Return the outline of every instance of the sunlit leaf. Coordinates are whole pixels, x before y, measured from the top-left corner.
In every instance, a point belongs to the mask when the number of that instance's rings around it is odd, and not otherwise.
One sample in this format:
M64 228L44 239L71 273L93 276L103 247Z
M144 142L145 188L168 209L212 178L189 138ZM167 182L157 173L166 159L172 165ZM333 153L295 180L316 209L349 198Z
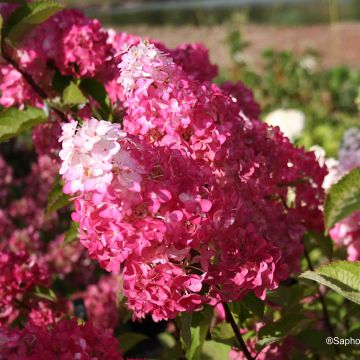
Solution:
M183 313L181 317L181 329L180 333L183 346L186 353L186 359L191 360L196 360L200 359L202 348L207 334L209 329L210 323L213 314L213 310L210 306L205 306L202 312L195 312L191 314L187 313Z
M69 197L69 196L63 193L63 185L61 180L60 178L55 181L55 182L52 189L49 194L48 197L48 201L46 209L46 213L48 214L56 211L70 204Z
M9 108L4 110L0 112L0 141L5 141L31 128L37 124L45 122L47 120L47 116L43 110L33 107L29 107L23 110L15 108Z
M70 105L70 106L83 104L87 102L87 99L83 94L79 87L73 82L72 82L64 89L62 99L63 97L63 103L66 105Z
M61 5L54 1L48 0L43 1L34 1L30 3L25 3L11 14L4 28L3 35L14 44L18 42L35 27L45 21L50 17L64 8Z
M300 277L313 280L332 289L346 298L360 305L360 262L338 261L321 266L314 271L307 271L300 275Z
M68 231L66 232L63 243L62 244L63 247L72 243L77 239L78 233L78 223L74 222L72 222Z
M360 168L356 168L350 172L335 184L332 187L326 197L324 209L324 213L326 229L327 232L338 222L348 216L355 211L360 209Z

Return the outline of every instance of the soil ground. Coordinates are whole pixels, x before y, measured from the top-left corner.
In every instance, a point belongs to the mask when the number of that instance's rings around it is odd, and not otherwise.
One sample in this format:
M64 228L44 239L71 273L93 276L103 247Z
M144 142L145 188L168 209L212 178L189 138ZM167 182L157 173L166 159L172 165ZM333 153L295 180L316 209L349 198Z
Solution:
M292 50L299 54L309 48L316 49L322 56L322 64L325 68L341 65L346 65L360 69L360 22L344 22L330 25L326 24L298 27L281 27L249 24L244 27L243 38L251 43L245 54L248 60L256 66L261 65L261 54L264 49L269 48L280 50ZM121 30L160 40L170 47L186 42L203 42L210 50L211 60L224 68L229 68L232 64L226 39L230 30L224 26L203 27L187 26L177 27L169 26L161 27L140 25L136 26L119 27Z

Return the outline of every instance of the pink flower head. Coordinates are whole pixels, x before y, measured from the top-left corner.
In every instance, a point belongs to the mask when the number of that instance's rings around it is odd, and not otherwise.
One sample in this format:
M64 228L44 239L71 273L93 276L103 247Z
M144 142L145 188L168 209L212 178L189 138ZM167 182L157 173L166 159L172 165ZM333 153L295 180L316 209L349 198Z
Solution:
M185 72L189 75L189 78L200 81L212 81L218 74L218 67L210 62L208 49L204 45L200 43L195 43L193 44L184 44L177 47L176 49L169 51L170 56L171 56L176 64L180 65Z
M120 70L120 76L118 81L122 86L127 94L135 89L135 87L139 87L141 90L145 89L154 81L158 80L163 81L166 77L166 67L172 65L172 60L161 53L153 44L149 44L141 42L136 46L131 46L127 52L122 55L121 62L118 66Z
M0 324L9 324L16 319L20 312L21 308L21 301L33 291L36 286L48 286L50 278L46 265L34 256L30 256L25 251L16 253L10 252L0 252Z
M294 147L278 128L272 128L256 119L255 114L246 110L249 96L245 94L245 101L237 101L212 83L198 81L153 44L140 42L133 44L121 54L118 79L124 109L123 126L126 136L121 136L119 125L91 120L77 130L75 122L64 125L63 148L60 154L63 161L61 172L65 181L65 191L75 194L73 219L79 223L79 240L88 249L90 257L95 259L108 271L117 273L123 270L123 289L134 318L144 318L148 313L157 321L176 317L179 312L198 310L205 304L215 305L223 301L237 301L250 292L264 300L267 289L274 289L294 271L298 271L302 248L301 240L307 228L322 231L321 209L324 192L321 186L327 170L318 164L314 154ZM97 146L101 141L111 142L104 156ZM291 206L287 204L289 190L297 194ZM96 131L100 122L105 130L100 136ZM108 134L117 134L108 139Z
M78 325L76 319L71 320L64 320L50 327L39 327L28 324L24 329L0 329L0 358L12 360L33 360L43 358L51 360L60 359L100 359L119 360L124 359L118 349L118 343L111 333L95 327L90 322L83 325Z

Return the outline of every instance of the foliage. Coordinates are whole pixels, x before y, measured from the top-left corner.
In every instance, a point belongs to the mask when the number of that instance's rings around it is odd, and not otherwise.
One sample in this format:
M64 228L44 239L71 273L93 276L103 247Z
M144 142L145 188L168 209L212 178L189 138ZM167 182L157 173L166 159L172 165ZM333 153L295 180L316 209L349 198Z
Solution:
M328 69L324 69L321 65L321 58L314 50L310 49L299 57L288 51L276 51L268 48L263 54L263 67L260 71L253 69L252 65L245 61L247 43L242 37L239 27L231 33L229 40L230 46L233 50L232 55L235 65L229 72L221 75L236 80L240 80L253 89L257 100L261 104L263 117L271 111L280 108L301 110L305 114L306 120L304 131L297 140L297 144L309 148L315 144L324 148L328 156L336 156L345 129L358 125L358 114L355 101L360 85L360 71L343 66Z
M360 263L344 261L339 261L324 265L316 269L316 271L307 271L302 274L301 277L315 281L323 285L326 285L346 298L360 305Z
M360 209L360 168L356 168L342 178L340 181L333 185L326 197L324 211L326 230L329 231L336 223L352 214L354 212Z

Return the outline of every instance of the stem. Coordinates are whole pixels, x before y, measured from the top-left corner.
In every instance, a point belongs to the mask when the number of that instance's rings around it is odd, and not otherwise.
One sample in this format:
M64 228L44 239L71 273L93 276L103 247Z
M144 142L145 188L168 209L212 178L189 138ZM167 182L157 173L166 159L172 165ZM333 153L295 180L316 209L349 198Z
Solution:
M12 58L6 51L5 39L1 38L1 55L4 60L15 68L23 77L27 83L28 83L41 99L45 100L49 98L47 94L35 81L24 69L22 69L15 59ZM66 122L67 120L65 114L59 110L55 108L51 107L52 110L59 115L62 120Z
M334 330L331 323L329 313L326 304L324 295L320 290L320 288L318 288L318 294L319 300L322 306L322 309L324 320L330 336L334 338L335 336ZM314 271L314 267L311 261L308 251L304 242L303 243L304 249L304 253L308 266L311 271ZM340 353L339 349L337 345L333 344L333 348L334 348L336 354L339 355Z
M241 349L245 356L247 360L254 360L254 358L249 351L243 339L238 327L228 306L227 303L222 303L225 311L226 317L227 322L230 324L234 332L236 338L239 344Z

